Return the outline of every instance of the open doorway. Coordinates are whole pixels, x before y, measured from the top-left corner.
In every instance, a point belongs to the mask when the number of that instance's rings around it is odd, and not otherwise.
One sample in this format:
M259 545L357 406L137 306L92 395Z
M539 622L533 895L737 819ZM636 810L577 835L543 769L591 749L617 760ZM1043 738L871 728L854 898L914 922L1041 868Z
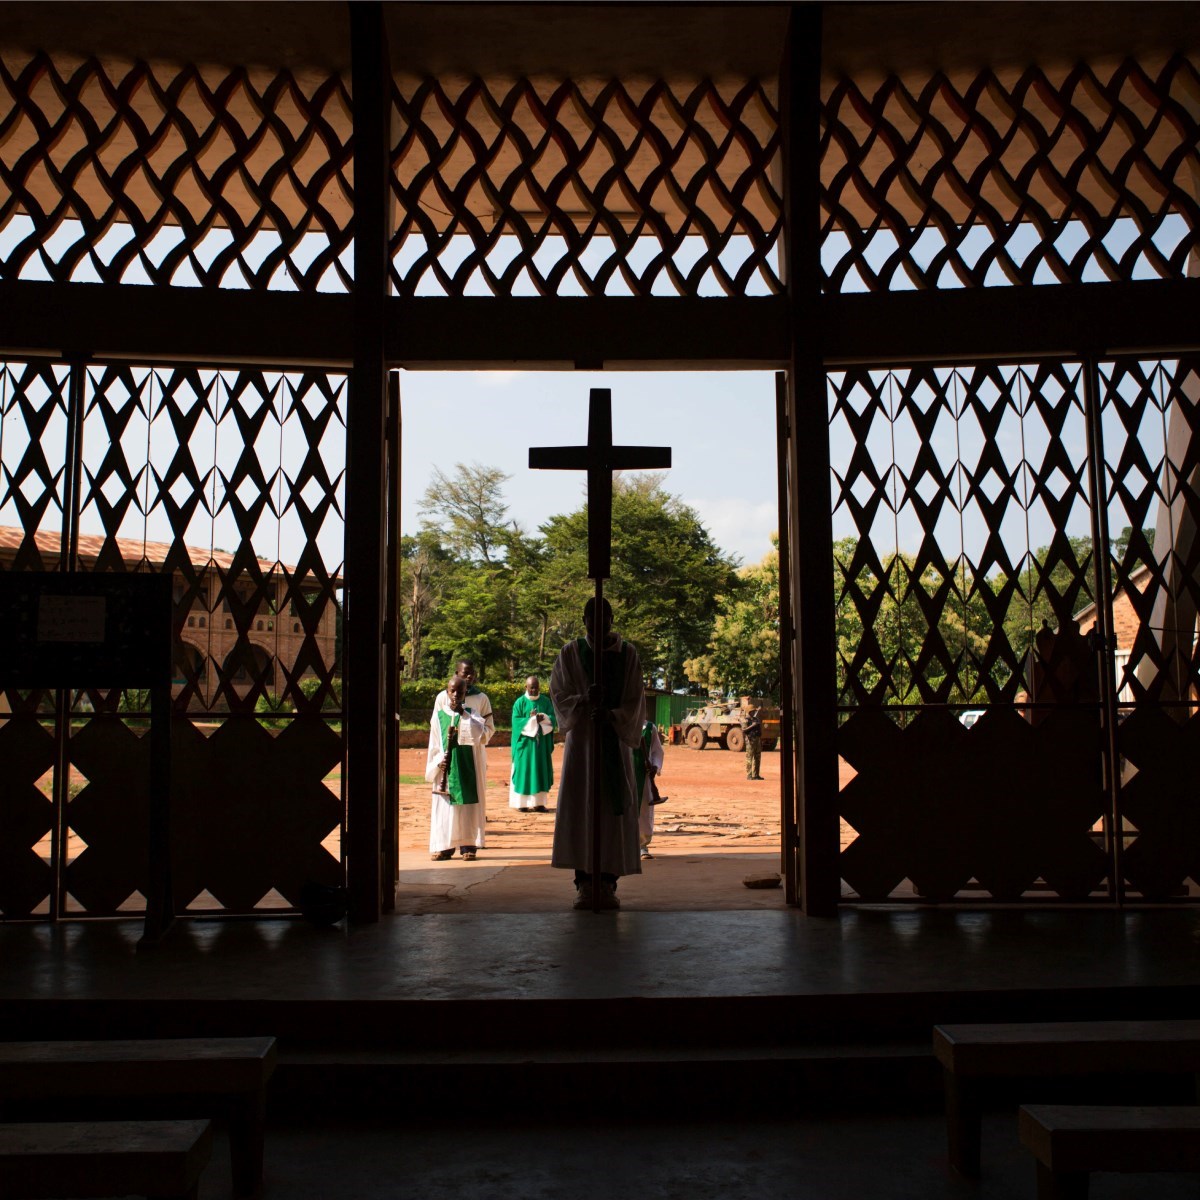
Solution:
M401 655L397 911L401 913L564 911L573 897L570 872L549 867L563 748L556 743L552 759L556 779L543 814L510 807L511 709L530 673L547 689L552 662L563 643L581 633L580 614L587 595L583 477L577 473L528 470L529 446L578 444L586 439L588 393L593 386L611 389L616 443L672 446L674 466L665 473L620 475L615 482L613 578L606 583L619 630L638 646L648 684L647 712L666 744L649 859L619 886L625 909L685 911L784 907L783 888L747 888L744 880L780 870L781 757L777 741L761 755L760 779L751 779L738 737L709 737L703 750L683 740L687 712L715 704L740 719L743 695L773 708L779 701L776 386L769 372L401 372ZM429 840L430 785L424 780L431 703L457 660L472 657L495 714L496 731L488 747L485 844L474 861L431 861Z

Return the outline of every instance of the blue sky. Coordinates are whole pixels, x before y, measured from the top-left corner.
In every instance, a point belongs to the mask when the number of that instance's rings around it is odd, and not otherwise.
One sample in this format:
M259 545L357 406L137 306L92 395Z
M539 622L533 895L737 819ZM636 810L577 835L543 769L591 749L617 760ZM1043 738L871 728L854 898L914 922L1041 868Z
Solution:
M588 398L591 387L608 387L612 394L614 442L671 447L673 464L664 481L665 488L695 509L719 546L748 564L759 561L771 548L770 537L778 525L775 454L774 375L770 372L403 372L401 379L403 436L401 518L405 534L419 529L418 503L428 484L434 461L446 471L457 462L497 467L512 476L505 488L510 516L530 534L551 515L575 510L584 500L583 473L528 470L528 448L537 445L574 445L586 442Z

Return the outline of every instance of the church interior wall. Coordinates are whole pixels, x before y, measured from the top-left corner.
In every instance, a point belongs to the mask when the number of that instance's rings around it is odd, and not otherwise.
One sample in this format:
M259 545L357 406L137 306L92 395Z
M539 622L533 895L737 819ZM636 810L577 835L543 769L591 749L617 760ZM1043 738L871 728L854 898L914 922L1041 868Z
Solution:
M695 6L681 37L678 6L623 9L617 22L601 5L387 5L385 282L369 304L356 286L355 63L344 6L162 5L152 21L132 20L133 5L15 6L0 41L0 302L5 308L2 425L6 471L20 439L61 441L44 465L23 460L0 494L0 518L68 534L86 514L112 542L147 517L144 485L157 472L158 513L172 512L166 541L185 546L206 511L196 506L222 461L186 463L192 389L248 453L229 469L222 518L231 521L228 549L256 588L252 563L285 521L305 552L293 558L325 620L384 559L383 528L345 543L343 503L354 422L381 423L386 397L362 385L364 302L379 330L372 381L384 367L792 368L807 362L806 420L916 429L912 461L891 460L866 495L840 462L792 477L826 497L827 469L843 470L841 503L890 505L961 571L953 586L922 602L934 632L958 596L963 570L987 574L1000 559L976 541L946 532L995 502L984 468L1012 466L1005 441L989 433L978 461L944 449L942 437L1002 412L1039 424L1046 457L1020 459L1022 478L1048 509L1078 499L1078 518L1095 541L1108 522L1150 520L1147 480L1176 470L1166 455L1109 431L1108 449L1072 458L1060 485L1053 448L1066 437L1052 417L1033 411L1039 387L1062 387L1049 404L1084 429L1178 406L1192 371L1200 246L1196 33L1181 5L827 5L809 92L780 88L788 5ZM1018 817L1036 793L1023 783L1004 788L987 805L952 788L919 804L958 806L960 837L935 845L911 809L901 852L867 835L838 863L832 819L813 829L824 904L916 882L916 892L940 899L1112 898L1123 889L1154 900L1197 890L1187 865L1158 859L1124 829L1120 794L1099 786L1065 816L1050 866L1029 854ZM295 758L312 817L282 839L293 852L286 880L255 867L253 841L214 884L192 873L230 911L254 911L262 896L292 895L306 872L355 885L354 854L325 847L344 828L351 789L362 787L361 815L383 805L378 779L325 785L351 739L378 763L381 665L361 669L332 709L333 674L323 654L310 667L329 686L294 722L320 728L311 757ZM1141 782L1129 794L1140 819L1169 831L1181 817L1154 796L1184 786L1154 690L1139 696L1129 755L1141 755ZM891 821L895 794L865 798L872 770L895 778L882 748L897 726L889 707L864 695L844 725L845 754L863 764L855 795L861 822ZM1021 751L1030 772L1051 771L1053 736L1021 718L1010 688L970 746ZM788 94L816 96L806 204L787 192ZM828 641L830 599L847 586L820 560L796 591L797 624L814 641ZM955 743L951 770L974 770L939 683L919 696L913 734ZM230 753L284 755L283 736L268 736L253 717L266 680L236 698ZM66 427L88 413L115 453L82 460L81 491L69 495ZM253 432L262 401L295 433L295 463L262 455ZM913 665L858 647L896 677L963 660L954 647L925 639ZM998 804L1008 812L995 863L970 859ZM856 529L875 559L855 579L887 575L885 540L871 521ZM122 449L124 419L164 434L147 457ZM9 911L36 912L49 876L29 864L30 880ZM798 550L837 514L808 515L793 492ZM1115 698L1072 729L1080 762ZM272 479L291 487L285 512L256 511ZM1099 560L1071 568L1100 594ZM1127 582L1147 556L1108 564ZM1012 513L1031 505L1008 480ZM1014 655L994 638L988 664ZM48 728L38 705L26 705L31 725ZM93 380L74 400L68 375ZM891 583L891 600L905 602L909 583Z

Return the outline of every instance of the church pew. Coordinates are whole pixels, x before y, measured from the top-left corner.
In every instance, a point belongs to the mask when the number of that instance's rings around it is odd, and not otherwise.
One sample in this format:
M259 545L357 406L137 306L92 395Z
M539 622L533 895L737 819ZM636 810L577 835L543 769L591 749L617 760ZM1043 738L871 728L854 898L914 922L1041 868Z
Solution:
M102 1115L107 1105L120 1101L121 1116L130 1111L147 1116L170 1115L223 1116L228 1119L234 1193L243 1196L256 1194L262 1181L266 1086L278 1060L274 1037L25 1042L0 1043L0 1116L7 1121L19 1121L28 1109L36 1116L50 1105L52 1116L62 1110L74 1115Z
M1020 1140L1037 1159L1037 1200L1087 1200L1090 1172L1143 1172L1194 1171L1200 1169L1200 1107L1025 1105L1019 1111Z
M211 1156L212 1136L210 1120L181 1121L125 1121L30 1123L0 1125L0 1200L36 1200L40 1198L146 1196L158 1200L197 1200L200 1174Z
M1200 1020L1109 1021L938 1025L933 1030L933 1050L943 1069L948 1150L951 1163L961 1173L970 1177L979 1175L982 1090L989 1079L1045 1078L1094 1075L1188 1074L1200 1072Z

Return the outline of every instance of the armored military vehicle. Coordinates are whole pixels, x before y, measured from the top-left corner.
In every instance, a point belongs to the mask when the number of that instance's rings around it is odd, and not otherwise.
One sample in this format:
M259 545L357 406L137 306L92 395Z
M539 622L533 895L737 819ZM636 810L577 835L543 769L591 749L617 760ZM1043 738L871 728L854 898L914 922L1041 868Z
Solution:
M682 740L690 748L700 750L715 742L720 748L740 752L746 747L743 728L753 704L751 698L743 697L741 703L711 703L686 714L681 722ZM779 709L763 706L760 715L762 726L762 749L774 750L779 736Z

